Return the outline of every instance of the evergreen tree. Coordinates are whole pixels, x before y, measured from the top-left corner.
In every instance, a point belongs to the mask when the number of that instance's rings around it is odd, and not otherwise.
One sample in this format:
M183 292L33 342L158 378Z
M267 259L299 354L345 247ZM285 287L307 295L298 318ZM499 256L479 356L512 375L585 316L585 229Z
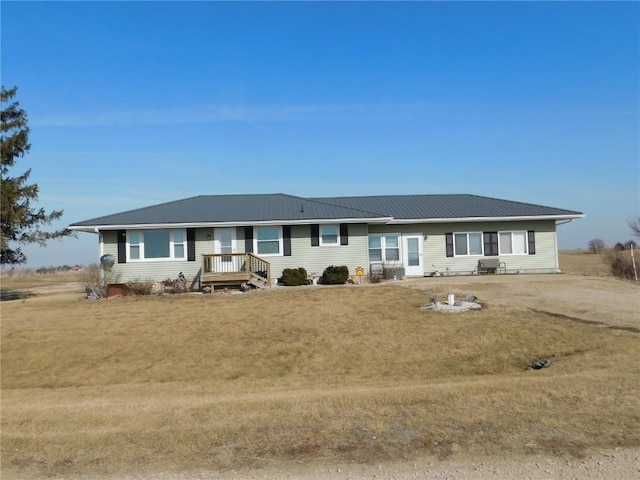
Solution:
M34 243L44 246L48 240L61 238L74 235L70 229L65 229L49 232L41 230L40 227L50 224L62 216L62 211L45 212L44 208L37 209L31 204L38 199L38 184L28 184L31 168L20 175L11 176L11 170L17 158L22 157L31 150L28 138L29 131L26 112L19 107L19 102L13 100L18 87L7 90L2 85L0 93L0 154L1 158L0 169L0 221L1 225L0 248L0 264L24 264L27 260L19 245Z

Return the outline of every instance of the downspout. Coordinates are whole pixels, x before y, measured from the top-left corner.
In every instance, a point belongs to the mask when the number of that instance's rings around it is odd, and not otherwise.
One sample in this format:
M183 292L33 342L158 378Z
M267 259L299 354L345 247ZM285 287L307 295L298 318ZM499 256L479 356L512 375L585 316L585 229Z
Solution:
M98 228L94 228L94 232L99 236L99 250L100 258L102 257L104 253L104 249L103 236L101 232L100 232ZM103 280L103 274L104 276L103 270L99 263L99 276L101 284Z
M99 235L99 248L100 258L104 253L103 249L104 251L103 237L99 229L98 228L94 228L94 232Z
M556 260L556 269L560 274L561 272L559 265L559 252L557 238L557 227L554 233L555 241L554 239L555 244ZM556 221L556 227L560 225L571 223L573 219L571 218L564 221L560 221L560 222Z

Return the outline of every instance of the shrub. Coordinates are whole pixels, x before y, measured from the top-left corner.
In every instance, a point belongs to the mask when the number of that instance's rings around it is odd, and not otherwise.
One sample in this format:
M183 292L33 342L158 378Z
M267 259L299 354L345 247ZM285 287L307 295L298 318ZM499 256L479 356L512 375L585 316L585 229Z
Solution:
M616 277L634 280L635 278L634 266L630 251L624 251L610 250L605 252L604 257L604 261L609 267L611 274ZM640 273L640 263L638 257L635 260L635 267L637 272Z
M106 297L106 293L107 285L111 283L118 283L120 275L115 273L111 270L105 271L101 269L96 263L84 268L80 277L83 284L88 293L92 293L97 298L102 298Z
M394 278L398 279L403 273L404 269L394 263L387 265L385 265L383 271L383 275L386 280L393 280Z
M125 284L125 294L134 296L139 295L151 295L152 291L154 285L153 282L145 282L137 281L135 282L129 282Z
M347 266L328 266L324 271L320 281L321 284L344 284L347 280L349 276L349 270Z
M283 270L282 276L281 280L284 285L291 286L307 285L309 284L307 272L305 268L300 267L298 268L287 268Z
M369 275L369 283L371 283L376 284L381 282L384 278L385 277L381 274L373 273Z

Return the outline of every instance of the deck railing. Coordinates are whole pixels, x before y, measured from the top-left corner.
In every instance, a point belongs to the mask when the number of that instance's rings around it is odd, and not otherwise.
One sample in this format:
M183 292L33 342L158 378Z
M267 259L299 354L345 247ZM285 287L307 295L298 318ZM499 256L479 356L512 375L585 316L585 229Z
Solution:
M249 277L252 273L262 278L267 282L270 278L270 263L251 253L226 253L222 254L202 254L202 278L205 279L214 277L218 277L222 279L225 277L234 277L245 274Z

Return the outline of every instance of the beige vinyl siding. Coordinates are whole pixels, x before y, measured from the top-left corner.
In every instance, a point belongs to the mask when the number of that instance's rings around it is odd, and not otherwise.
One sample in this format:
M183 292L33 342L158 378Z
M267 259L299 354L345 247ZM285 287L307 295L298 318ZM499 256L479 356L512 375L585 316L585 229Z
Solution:
M321 275L325 268L331 265L347 265L352 276L358 266L364 267L367 274L369 270L368 245L368 235L394 233L402 235L419 234L424 235L423 250L424 275L431 275L435 272L442 274L470 274L475 272L480 256L446 257L445 233L501 231L535 231L536 255L498 255L499 260L505 263L508 272L554 272L558 270L555 220L525 222L493 222L434 224L384 225L349 224L348 229L349 236L348 245L330 245L311 247L311 225L291 225L291 256L263 256L270 263L272 280L280 278L284 269L303 267L310 274ZM150 261L117 263L117 232L110 230L101 231L103 254L112 254L116 259L113 270L120 282L141 281L158 281L176 278L181 271L190 282L198 275L202 262L202 254L213 254L214 227L195 229L195 261ZM236 227L237 253L245 252L244 227Z
M445 233L505 231L535 231L535 239L536 253L532 255L498 255L499 261L504 262L508 272L554 272L558 270L555 221L536 221L534 222L493 222L446 224L433 224L428 226L428 232L425 244L425 270L428 275L437 272L444 274L450 273L467 274L473 273L476 269L480 258L484 256L468 256L446 257ZM497 258L493 256L487 258Z
M310 225L291 226L291 256L263 256L262 258L270 263L272 280L280 278L284 269L303 267L310 274L321 275L325 268L331 265L347 265L351 274L355 276L355 268L361 266L366 268L368 252L367 228L366 224L349 224L348 229L348 245L338 245L311 247L310 234ZM213 254L214 228L198 228L195 235L196 261L149 261L121 263L115 263L113 269L120 282L141 281L159 281L167 279L176 279L180 271L191 281L198 273L201 267L202 254ZM116 231L103 231L103 252L112 254L117 260L117 240ZM245 227L236 227L237 253L245 253Z
M135 281L161 281L167 279L176 279L181 271L190 282L196 277L201 267L201 255L205 253L213 253L213 228L200 228L195 230L195 249L196 257L195 261L182 260L178 261L146 261L118 263L117 231L102 231L103 239L103 254L111 254L117 259L112 270L118 281L123 283ZM207 239L207 235L211 235L211 239Z
M348 224L348 245L323 245L311 247L311 225L297 225L291 227L291 256L268 256L262 257L271 263L271 274L274 279L281 277L284 268L294 268L303 267L310 274L322 275L325 268L332 265L337 266L347 265L351 275L355 275L355 269L360 266L366 268L367 262L367 226L363 224Z

